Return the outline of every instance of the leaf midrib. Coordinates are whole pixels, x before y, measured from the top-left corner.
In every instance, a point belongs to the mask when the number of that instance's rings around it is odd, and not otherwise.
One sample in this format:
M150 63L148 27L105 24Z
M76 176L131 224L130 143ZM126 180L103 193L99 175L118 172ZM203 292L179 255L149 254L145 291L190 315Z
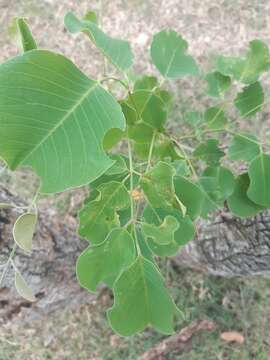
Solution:
M92 83L89 88L75 103L59 121L42 139L20 162L15 165L17 166L23 162L24 162L34 153L35 153L38 148L51 136L58 130L70 116L84 101L95 89L99 84L98 82L95 82L93 86Z

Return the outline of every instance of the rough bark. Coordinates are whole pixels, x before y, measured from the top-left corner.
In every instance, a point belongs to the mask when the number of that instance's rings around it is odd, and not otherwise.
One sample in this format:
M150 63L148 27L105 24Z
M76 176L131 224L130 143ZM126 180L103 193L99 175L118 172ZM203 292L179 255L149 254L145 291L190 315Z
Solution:
M94 296L80 288L77 282L75 272L75 266L77 255L86 247L87 243L76 235L76 219L70 215L62 217L49 208L40 213L38 227L35 235L33 251L28 255L19 250L14 261L39 300L32 305L20 298L15 291L13 281L13 272L9 271L3 286L0 290L0 323L15 318L32 320L46 316L55 310L77 307L92 300ZM248 220L242 220L231 216L224 211L216 215L215 220L201 221L198 225L198 235L196 239L185 247L173 260L178 264L209 272L216 275L225 276L239 276L270 275L270 230L269 211ZM19 213L15 210L3 209L0 212L0 264L6 259L12 247L12 226ZM12 201L18 205L23 205L22 201L12 194L5 188L0 186L0 202L8 202Z

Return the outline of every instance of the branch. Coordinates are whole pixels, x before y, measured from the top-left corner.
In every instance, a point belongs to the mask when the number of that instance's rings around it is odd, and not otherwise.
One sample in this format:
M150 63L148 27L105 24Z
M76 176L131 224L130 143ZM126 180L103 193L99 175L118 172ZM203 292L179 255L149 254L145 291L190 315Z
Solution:
M139 358L139 360L162 360L166 359L166 355L171 352L175 351L180 352L186 348L189 341L195 334L201 331L213 331L215 328L215 322L208 320L194 320L191 324L184 328L178 333L165 339L146 352L142 354Z

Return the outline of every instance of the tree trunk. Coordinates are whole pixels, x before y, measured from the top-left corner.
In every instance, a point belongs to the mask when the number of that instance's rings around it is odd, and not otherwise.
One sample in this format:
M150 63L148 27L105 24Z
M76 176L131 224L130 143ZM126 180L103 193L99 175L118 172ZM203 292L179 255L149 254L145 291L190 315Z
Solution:
M32 304L25 301L15 291L12 268L4 279L4 285L0 290L0 321L4 322L10 319L31 320L44 317L56 310L77 307L92 300L93 296L85 290L80 288L77 282L75 272L75 265L78 254L86 247L87 243L76 235L76 226L77 222L73 216L69 215L62 217L49 208L39 214L39 220L37 230L34 239L34 248L30 255L18 250L15 259L15 263L34 292L38 301ZM268 275L270 271L270 230L269 211L248 220L243 220L233 217L225 211L215 215L215 220L201 221L197 224L198 234L197 238L182 249L180 253L172 260L181 266L189 267L221 276L239 276ZM0 214L0 264L6 260L13 244L12 235L12 226L19 212L11 209L1 209ZM19 205L24 205L22 201L12 194L0 184L0 202L13 202Z

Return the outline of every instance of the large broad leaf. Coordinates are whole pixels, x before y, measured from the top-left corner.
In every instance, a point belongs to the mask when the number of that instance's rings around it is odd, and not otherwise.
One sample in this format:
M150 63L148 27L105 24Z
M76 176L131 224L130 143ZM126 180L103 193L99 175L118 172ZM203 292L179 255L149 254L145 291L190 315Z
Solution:
M269 50L266 44L259 40L255 40L250 42L250 49L245 57L241 58L231 57L219 57L217 64L218 71L225 75L231 75L242 82L246 84L250 84L256 81L263 72L269 70L270 66L270 61Z
M133 54L130 47L129 42L121 40L112 38L107 35L99 29L97 25L93 22L88 20L80 20L72 13L67 13L65 17L65 25L68 30L73 33L83 32L88 35L90 39L97 47L108 59L112 63L118 68L123 71L127 70L132 64L133 60Z
M233 194L228 198L228 206L231 212L235 215L243 218L253 216L259 212L265 209L265 208L261 206L256 204L252 201L251 201L247 195L247 191L250 183L249 177L247 173L245 173L236 178L236 183Z
M218 146L218 140L214 139L209 139L202 143L197 146L193 153L194 156L204 161L208 164L212 166L217 166L220 160L225 154Z
M247 194L250 199L257 204L264 206L270 206L270 156L262 153L251 161L248 172L250 179L250 185Z
M113 329L119 334L123 336L129 336L145 329L148 325L152 325L155 329L165 334L170 334L174 332L173 325L173 318L179 311L165 288L162 277L155 265L151 262L140 255L135 262L127 269L123 272L114 284L114 293L115 299L114 306L108 310L108 318Z
M167 163L163 162L159 162L150 170L144 174L140 181L140 186L141 186L148 201L153 207L171 207L174 201L175 197L174 187L173 182L173 176L175 175L175 171L173 167Z
M0 156L5 160L12 170L16 169L19 165L32 166L42 179L42 192L49 193L62 191L68 188L79 186L89 183L106 171L113 163L110 158L106 156L102 147L103 137L110 128L124 128L125 120L120 107L110 94L105 91L98 83L88 78L70 61L61 55L42 50L32 50L5 63L0 66Z
M135 250L134 241L130 234L124 229L113 229L109 234L103 243L95 246L89 246L79 257L77 261L77 275L80 285L91 291L95 291L97 286L100 282L108 279L112 282L116 279L122 269L130 265L135 260Z
M215 71L216 72L208 73L205 77L206 82L207 80L208 86L207 93L209 96L216 97L220 97L227 90L228 90L231 84L231 80L229 76L224 75L219 72Z
M246 87L239 93L238 94L234 101L235 106L236 106L240 113L242 117L249 117L254 115L259 111L261 110L264 104L264 94L263 89L259 82L256 82Z
M144 223L142 225L142 231L146 238L149 237L155 242L160 245L164 245L172 243L174 240L174 236L179 227L179 224L176 218L170 215L166 216L162 223L158 226L152 224Z
M174 182L175 192L176 194L180 200L185 206L187 210L186 213L193 219L197 218L200 214L201 212L201 208L203 200L203 194L200 188L196 185L182 176L177 176L174 178Z
M254 135L251 134L241 133L235 135L229 148L228 153L228 157L232 160L239 160L250 161L260 153L260 145L257 139Z
M186 41L179 35L175 31L171 30L165 30L158 33L154 36L153 41L151 47L151 54L152 60L155 65L162 75L166 78L170 78L174 79L181 78L187 75L198 75L198 68L195 61L191 56L186 54L188 46Z
M102 184L96 188L96 195L94 198L91 193L80 213L80 219L79 234L95 244L102 243L111 229L119 225L119 220L117 214L117 210L124 209L130 206L130 199L128 191L121 182L112 181L104 184Z

